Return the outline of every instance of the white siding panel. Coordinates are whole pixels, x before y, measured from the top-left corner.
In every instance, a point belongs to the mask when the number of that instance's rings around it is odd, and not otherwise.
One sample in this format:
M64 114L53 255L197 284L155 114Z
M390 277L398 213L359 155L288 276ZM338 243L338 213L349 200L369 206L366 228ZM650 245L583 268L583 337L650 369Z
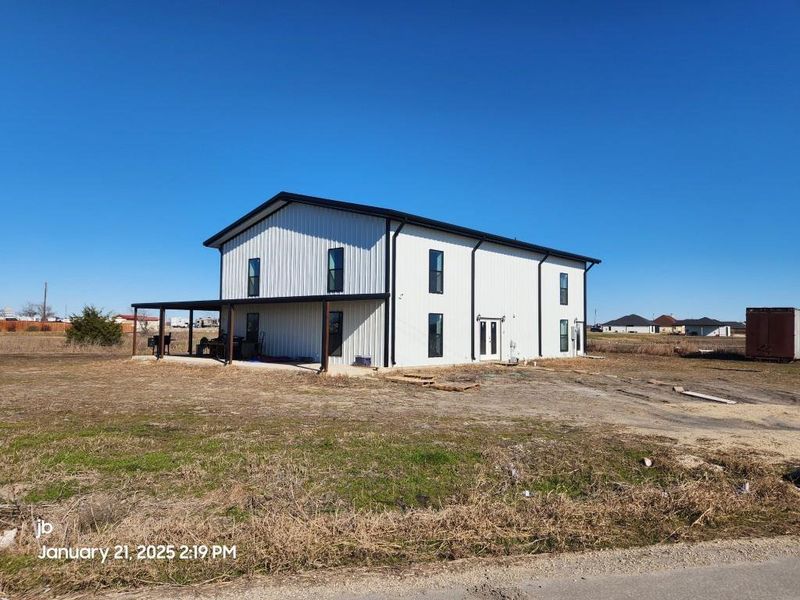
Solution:
M302 204L291 203L223 244L222 298L247 298L247 271L249 258L261 258L260 297L278 297L327 294L327 253L330 248L344 247L344 294L384 293L384 266L385 220L381 218Z
M452 364L471 362L470 345L471 250L476 242L460 236L416 226L406 225L397 237L396 360L397 366ZM444 251L444 294L429 294L429 249ZM428 313L443 313L443 357L428 357Z
M261 352L269 356L294 358L307 357L316 363L321 361L322 325L322 302L241 305L235 308L234 327L236 336L246 336L246 313L258 313L262 343ZM330 364L353 364L356 355L372 357L372 366L383 366L383 301L330 302L330 309L343 311L343 349L341 357L330 357ZM223 309L223 329L227 329L227 311Z
M371 357L372 366L383 367L383 325L384 301L349 301L347 302L330 302L330 310L339 310L343 312L343 351L341 357L330 357L330 363L349 365L353 364L357 355Z
M500 360L507 360L513 356L521 360L538 356L538 329L537 264L541 256L529 251L507 247L492 243L484 243L476 252L475 292L476 296L476 316L505 319L500 326ZM475 321L476 358L480 358L478 345L479 328Z
M570 331L575 325L575 320L584 321L583 289L584 285L584 263L558 257L549 257L542 265L542 354L546 357L570 356L575 354L574 341L570 338L570 350L566 352L561 352L559 334L560 320L565 319L569 322ZM568 273L568 305L560 305L560 273ZM579 336L583 337L582 329Z

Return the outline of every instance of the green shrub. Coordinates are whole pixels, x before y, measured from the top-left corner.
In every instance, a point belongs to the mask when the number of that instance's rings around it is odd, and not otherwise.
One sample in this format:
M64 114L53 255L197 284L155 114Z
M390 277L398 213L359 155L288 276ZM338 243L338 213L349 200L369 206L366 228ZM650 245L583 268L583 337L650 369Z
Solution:
M104 346L119 345L122 340L122 325L115 322L110 314L105 314L95 306L85 306L81 315L71 315L72 326L66 332L67 343L84 344L94 344Z

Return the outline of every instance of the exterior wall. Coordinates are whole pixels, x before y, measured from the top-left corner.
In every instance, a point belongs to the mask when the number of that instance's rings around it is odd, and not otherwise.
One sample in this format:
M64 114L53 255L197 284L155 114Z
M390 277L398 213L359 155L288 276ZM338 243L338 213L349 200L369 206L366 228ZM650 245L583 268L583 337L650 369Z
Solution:
M487 318L501 318L500 329L500 360L515 358L522 360L538 356L538 262L542 256L529 251L507 247L491 243L483 243L476 253L475 288L476 306L475 315ZM475 329L476 359L480 360L479 351L479 324L476 320L472 325Z
M730 326L719 326L709 325L701 326L685 325L685 331L686 335L707 336L723 336L725 337L730 336Z
M538 356L538 263L543 255L492 243L483 243L475 254L475 321L471 313L471 259L476 240L449 233L407 225L397 237L396 279L396 366L460 364L472 362L471 327L475 330L475 357L479 360L479 327L477 316L500 319L500 360L507 360L513 356L521 360ZM551 257L542 266L542 354L549 357L583 354L583 344L577 351L572 334L577 321L584 321L584 262ZM428 291L428 256L431 249L444 251L444 294L433 294ZM443 313L443 357L428 357L428 313ZM566 352L560 352L559 319L568 319L570 326L570 349ZM569 275L568 305L560 305L559 279L562 271ZM581 339L583 335L582 326L578 324Z
M476 241L448 233L406 224L396 239L396 315L395 319L396 339L396 366L455 364L471 362L470 344L471 302L471 253ZM428 358L428 313L443 313L443 357ZM429 249L444 251L444 271L443 294L429 294Z
M234 320L234 335L244 337L246 333L246 313L258 313L260 333L263 338L261 352L271 357L308 357L314 362L321 362L322 326L322 303L317 302L237 305ZM330 302L330 311L343 311L343 340L342 357L329 357L330 364L352 365L356 355L371 357L373 366L383 366L383 301ZM223 330L227 330L227 311L223 311Z
M604 326L604 331L615 333L656 333L656 326ZM664 332L665 328L661 328L661 332ZM673 328L669 326L668 330L672 330Z
M542 353L544 357L562 357L583 354L584 340L581 341L581 349L576 351L575 342L570 334L570 349L566 352L560 352L560 341L559 320L566 319L569 323L571 333L576 321L584 321L584 263L558 257L549 257L542 265ZM560 273L568 273L568 305L560 305ZM534 313L536 309L536 299L534 298ZM582 328L579 336L583 338Z
M222 299L247 298L247 281L248 259L261 258L260 297L279 297L327 294L327 252L329 248L344 247L344 294L384 293L385 220L381 218L297 203L291 203L224 243L222 257Z

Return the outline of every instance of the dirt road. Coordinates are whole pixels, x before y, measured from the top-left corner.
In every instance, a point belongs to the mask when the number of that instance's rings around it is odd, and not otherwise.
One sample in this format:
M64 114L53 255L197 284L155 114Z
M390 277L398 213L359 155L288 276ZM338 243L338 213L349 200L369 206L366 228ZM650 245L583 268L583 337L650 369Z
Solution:
M606 600L627 599L670 600L747 598L751 600L792 600L798 598L796 575L800 567L800 538L786 538L720 541L691 545L679 544L628 550L601 551L578 554L547 555L504 561L465 560L452 563L445 567L427 566L404 572L334 572L280 582L259 579L222 586L197 587L182 591L163 589L141 593L107 596L116 600L185 600L189 598L267 600L313 598L317 600L376 600L386 598L409 600L522 600L526 599L555 600Z

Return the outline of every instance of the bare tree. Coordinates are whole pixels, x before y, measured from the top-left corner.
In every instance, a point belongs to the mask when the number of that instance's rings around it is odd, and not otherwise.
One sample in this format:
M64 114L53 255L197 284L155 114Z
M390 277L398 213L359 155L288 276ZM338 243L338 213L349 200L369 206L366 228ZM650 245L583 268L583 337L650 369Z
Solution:
M138 313L137 317L137 321L135 324L138 328L139 333L146 336L149 332L149 322L146 317L149 317L148 311L143 310Z
M55 314L49 306L43 311L43 303L26 302L24 306L19 310L19 315L33 320L36 316L42 317L43 312L45 313L43 318L40 320L47 320L55 317Z

